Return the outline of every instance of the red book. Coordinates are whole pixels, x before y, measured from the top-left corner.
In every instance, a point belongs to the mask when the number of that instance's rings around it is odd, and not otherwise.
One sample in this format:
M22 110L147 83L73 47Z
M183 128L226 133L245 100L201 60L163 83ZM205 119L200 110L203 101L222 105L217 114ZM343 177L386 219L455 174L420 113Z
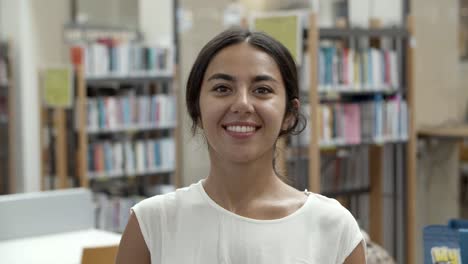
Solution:
M84 55L83 47L77 45L71 47L70 50L71 61L74 66L82 65L83 61L83 53Z

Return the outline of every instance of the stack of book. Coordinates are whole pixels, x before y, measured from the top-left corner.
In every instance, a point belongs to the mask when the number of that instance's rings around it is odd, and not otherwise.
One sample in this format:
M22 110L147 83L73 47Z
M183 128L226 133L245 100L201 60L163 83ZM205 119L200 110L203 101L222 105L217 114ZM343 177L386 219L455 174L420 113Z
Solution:
M134 77L149 76L171 74L173 70L173 48L148 45L144 45L140 43L132 42L126 42L113 39L101 39L97 41L83 45L85 62L85 71L87 78L114 77Z
M318 124L320 133L319 138L321 146L355 145L363 143L368 144L378 144L387 142L404 141L408 139L408 110L407 103L397 95L389 99L384 99L382 95L376 95L372 101L352 102L340 102L321 104L319 107L319 117ZM310 140L308 129L299 135L298 145L303 146L308 145ZM303 112L308 113L309 106L305 104L302 109Z
M174 96L165 94L138 96L133 95L123 96L114 96L90 98L87 101L87 124L88 132L95 133L108 131L131 130L138 130L164 128L170 128L174 127L177 119L176 112L176 101Z
M399 88L399 80L397 55L395 51L389 50L371 48L364 50L356 50L348 48L342 48L332 45L321 45L319 55L318 75L319 83L319 91L332 91L334 90L343 91L390 90Z
M113 177L119 177L127 175L140 175L165 172L172 172L175 168L175 143L174 138L162 138L160 139L138 140L133 141L127 140L121 142L107 140L100 142L95 142L90 144L88 150L88 174L90 178Z

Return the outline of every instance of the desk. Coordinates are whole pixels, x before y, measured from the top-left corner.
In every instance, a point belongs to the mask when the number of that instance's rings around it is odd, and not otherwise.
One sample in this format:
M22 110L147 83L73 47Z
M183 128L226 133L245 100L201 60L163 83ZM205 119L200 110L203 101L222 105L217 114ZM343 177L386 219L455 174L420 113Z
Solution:
M88 247L92 247L118 245L120 242L121 235L114 233L93 229L70 232L25 238L0 241L0 263L11 264L80 264L83 248Z

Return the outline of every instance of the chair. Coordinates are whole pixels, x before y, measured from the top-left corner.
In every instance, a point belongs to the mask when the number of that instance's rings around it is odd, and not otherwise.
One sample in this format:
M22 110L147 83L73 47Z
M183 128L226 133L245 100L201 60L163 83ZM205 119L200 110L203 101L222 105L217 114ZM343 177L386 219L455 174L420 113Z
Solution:
M115 259L117 255L118 250L118 246L108 246L106 247L105 247L84 248L83 251L81 262L81 264L111 264L115 263Z

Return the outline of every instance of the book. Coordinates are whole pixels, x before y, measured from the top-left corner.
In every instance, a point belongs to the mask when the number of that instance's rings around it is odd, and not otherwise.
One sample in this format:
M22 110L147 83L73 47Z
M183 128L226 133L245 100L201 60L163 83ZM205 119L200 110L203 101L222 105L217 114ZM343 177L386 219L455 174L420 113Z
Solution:
M321 42L318 54L318 69L319 91L352 91L395 90L400 88L399 82L398 65L396 51L391 50L371 48L358 50L339 46L329 42ZM310 72L310 64L303 64L303 72L307 73ZM307 82L309 82L309 78L303 77L300 82L306 82L300 87L307 87Z
M139 175L161 172L169 172L175 170L175 140L171 137L166 138L150 139L145 140L143 139L134 140L114 141L107 140L92 142L88 149L88 173L91 178L120 177L124 176Z
M160 94L154 95L145 95L137 96L133 95L115 96L99 97L89 98L87 102L87 126L88 132L94 133L125 130L152 129L172 128L175 127L177 118L176 109L176 98L172 95Z
M85 74L88 79L98 78L119 77L123 78L128 77L134 77L171 76L173 72L174 48L169 46L163 46L143 44L138 42L129 42L108 38L101 38L96 41L80 45L74 45L73 48L79 48L83 50L84 58Z

